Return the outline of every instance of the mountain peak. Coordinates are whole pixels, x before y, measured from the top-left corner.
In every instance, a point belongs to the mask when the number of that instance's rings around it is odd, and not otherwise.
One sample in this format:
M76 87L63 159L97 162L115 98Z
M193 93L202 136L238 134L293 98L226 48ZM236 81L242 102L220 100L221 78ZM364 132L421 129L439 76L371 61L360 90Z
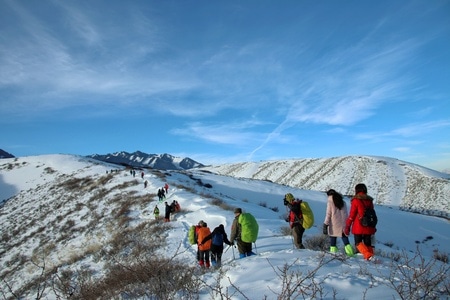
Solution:
M15 156L1 149L0 150L0 159L5 158L14 158Z
M150 154L140 151L136 151L132 153L122 151L103 155L97 154L86 156L88 157L105 162L139 168L151 168L165 170L185 170L204 166L204 165L187 157L184 158L176 157L166 153L162 154Z

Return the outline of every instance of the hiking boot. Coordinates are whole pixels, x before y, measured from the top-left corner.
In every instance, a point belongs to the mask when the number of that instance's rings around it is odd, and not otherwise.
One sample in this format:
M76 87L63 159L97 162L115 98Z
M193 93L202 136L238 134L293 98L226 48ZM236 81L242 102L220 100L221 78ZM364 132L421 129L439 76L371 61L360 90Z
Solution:
M335 246L331 246L330 249L330 253L334 253L332 254L338 253L338 248Z
M374 253L373 252L373 248L371 246L367 246L362 242L357 245L357 248L361 254L363 254L364 259L368 260L372 257Z
M347 256L352 257L354 256L354 252L352 246L349 244L345 245L345 248L344 248L347 255Z
M241 259L246 257L246 254L244 253L240 253L239 256Z
M306 249L304 245L302 244L301 243L298 247L298 249Z

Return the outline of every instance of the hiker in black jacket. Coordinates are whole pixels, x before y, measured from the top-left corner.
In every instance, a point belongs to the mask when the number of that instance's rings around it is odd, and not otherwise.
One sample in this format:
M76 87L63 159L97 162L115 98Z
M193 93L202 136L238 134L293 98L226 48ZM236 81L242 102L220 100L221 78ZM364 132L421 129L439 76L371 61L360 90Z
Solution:
M201 245L210 239L212 240L211 249L210 248L211 254L211 262L214 267L220 267L221 265L221 260L224 248L223 243L224 243L231 246L231 242L229 241L223 225L221 223L219 226L214 229L212 233L204 238L201 242Z
M170 222L171 207L170 206L166 201L165 204L165 217L164 222Z

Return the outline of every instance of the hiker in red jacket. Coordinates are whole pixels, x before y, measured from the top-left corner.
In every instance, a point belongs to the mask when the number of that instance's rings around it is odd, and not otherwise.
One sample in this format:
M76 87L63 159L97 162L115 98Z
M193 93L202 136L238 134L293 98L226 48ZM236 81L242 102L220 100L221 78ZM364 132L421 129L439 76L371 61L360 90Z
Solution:
M343 233L347 236L351 235L350 234L350 229L352 229L351 231L354 235L355 245L358 251L363 255L366 260L371 260L374 254L373 248L371 243L371 239L372 235L376 233L376 228L372 227L366 227L362 225L360 221L364 213L365 207L374 208L373 202L373 198L367 194L367 188L365 184L360 183L355 186L355 194L351 201L351 205L350 212L348 218L346 222L346 227Z

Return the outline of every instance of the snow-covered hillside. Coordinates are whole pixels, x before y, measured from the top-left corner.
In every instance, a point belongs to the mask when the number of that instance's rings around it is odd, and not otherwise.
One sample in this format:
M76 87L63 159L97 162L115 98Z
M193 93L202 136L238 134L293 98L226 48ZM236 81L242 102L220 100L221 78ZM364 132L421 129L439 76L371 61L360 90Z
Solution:
M212 172L233 177L249 178L261 180L266 180L292 187L310 190L324 191L332 188L346 195L351 195L355 185L362 182L368 186L369 194L374 197L377 204L394 207L409 211L450 218L450 175L431 170L418 165L386 157L362 156L345 156L341 157L316 159L298 159L227 164L215 166L210 166L203 168Z
M87 286L88 282L103 284L105 276L115 270L121 270L121 283L125 280L125 262L138 253L146 253L164 240L164 248L157 251L157 258L173 258L168 263L179 261L194 267L192 272L200 279L201 286L192 298L174 291L176 296L166 296L172 299L295 299L311 298L334 299L381 299L407 297L447 299L449 290L448 263L442 263L450 252L450 224L444 219L401 211L377 204L376 208L380 220L376 237L376 253L379 258L379 265L364 261L358 256L347 259L308 246L323 236L321 229L326 207L326 196L323 192L301 189L266 181L217 175L205 170L165 171L152 170L145 173L143 178L131 174L129 170L83 157L67 155L48 155L0 160L0 228L2 233L0 247L0 295L6 299L68 299ZM257 255L243 259L234 259L238 256L235 248L228 248L224 254L222 269L202 272L196 268L196 248L187 242L187 233L190 226L204 219L211 229L223 223L228 234L234 217L232 210L235 206L254 214L260 225L259 236L254 249ZM315 225L304 234L307 250L293 250L292 237L283 233L287 229L284 219L286 211L282 198L287 191L309 202L315 214ZM164 212L163 203L158 203L156 191L166 183L170 186L167 201L177 200L183 209L168 223L156 222L151 214L156 204ZM131 287L114 297L102 295L99 299L123 298L134 299L151 299L144 296L136 297L138 292L149 288L146 282L137 282L134 286L135 296L127 292ZM418 284L424 281L432 290L412 289L411 280ZM129 239L134 245L117 252L117 244ZM160 224L162 230L156 235L149 231L154 224ZM340 189L333 184L323 182L328 187ZM68 283L62 287L54 283ZM150 274L158 270L148 269ZM292 295L285 295L291 289ZM146 179L149 185L144 188Z

